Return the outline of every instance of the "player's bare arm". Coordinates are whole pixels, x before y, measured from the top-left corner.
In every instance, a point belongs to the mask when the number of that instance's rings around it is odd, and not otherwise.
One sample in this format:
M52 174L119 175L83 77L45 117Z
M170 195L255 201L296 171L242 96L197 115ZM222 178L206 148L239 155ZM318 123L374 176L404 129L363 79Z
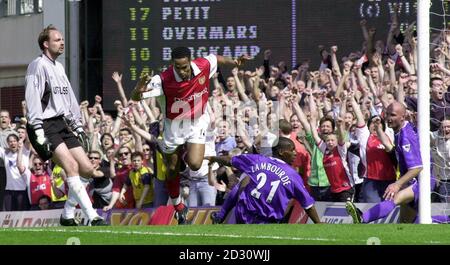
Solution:
M245 62L252 59L253 58L247 55L242 55L235 59L229 58L231 57L226 57L218 55L216 55L218 64L239 67L245 64Z
M209 156L211 157L206 157L203 159L209 160L209 164L214 164L212 163L216 162L221 165L227 166L231 166L231 157L229 156Z
M146 73L142 75L132 92L131 95L131 100L136 101L140 101L142 96L142 93L149 91L150 89L147 88L147 86L150 82L152 78L152 75Z

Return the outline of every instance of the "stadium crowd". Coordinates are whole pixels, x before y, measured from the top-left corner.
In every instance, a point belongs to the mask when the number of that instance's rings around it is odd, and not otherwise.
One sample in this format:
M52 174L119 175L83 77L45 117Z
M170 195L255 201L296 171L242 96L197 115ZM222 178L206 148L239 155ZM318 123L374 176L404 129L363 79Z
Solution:
M407 110L406 119L415 126L417 122L417 42L413 24L402 32L397 17L393 14L387 36L380 36L362 19L360 26L365 40L362 46L349 54L339 54L338 45L330 47L319 46L319 57L309 60L304 60L291 70L284 61L276 62L271 50L265 50L262 65L254 70L233 68L230 73L219 71L212 77L207 109L211 121L206 132L205 156L230 155L254 153L272 157L272 147L279 137L290 138L295 144L296 158L292 166L297 170L310 194L316 201L357 202L380 202L387 187L396 181L398 174L396 157L394 151L388 152L380 139L387 137L393 144L394 132L385 125L384 116L387 108L394 100L404 104ZM101 96L95 96L95 102L82 101L80 105L85 130L88 134L92 148L88 155L91 162L103 175L83 180L95 208L139 208L156 207L170 203L167 188L165 184L167 168L157 142L164 129L164 114L154 97L136 101L128 98L122 85L122 75L115 71L111 76L117 85L118 98L114 104L116 108L114 115L103 110ZM44 162L32 148L26 132L26 118L12 121L9 111L2 109L0 113L0 173L6 180L2 201L2 211L37 210L63 207L68 193L64 169L48 160ZM433 193L433 202L448 202L450 186L450 104L448 90L450 83L450 67L447 62L450 55L450 30L433 36L431 45L433 52L430 64L431 77L430 81L431 141L434 174L437 178L437 186ZM221 205L229 192L238 182L241 174L236 168L209 163L205 158L199 170L192 170L186 165L182 165L181 194L188 207ZM318 69L311 69L314 59L321 63ZM26 117L25 101L22 116Z

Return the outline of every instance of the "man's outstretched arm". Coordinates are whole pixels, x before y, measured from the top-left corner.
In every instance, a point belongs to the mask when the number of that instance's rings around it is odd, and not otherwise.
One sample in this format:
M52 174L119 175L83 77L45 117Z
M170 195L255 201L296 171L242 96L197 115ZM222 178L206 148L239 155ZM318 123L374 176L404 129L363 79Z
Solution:
M321 222L320 218L316 210L315 206L312 206L312 207L305 210L305 211L315 224L324 223L322 222Z
M228 214L236 205L239 199L239 196L243 191L250 181L250 177L246 176L238 184L234 186L226 198L220 210L215 216L215 221L219 223L223 223Z
M216 162L221 165L227 166L231 166L231 157L229 156L211 156L209 157L205 157L205 159L210 161L209 163L211 164L215 162Z
M146 73L140 79L133 90L132 90L130 98L134 101L139 101L146 98L161 96L163 94L161 76L157 75L152 76Z
M245 62L252 59L253 58L247 55L242 55L235 59L233 59L230 57L225 57L220 55L216 55L218 64L222 65L226 65L238 67L242 66Z

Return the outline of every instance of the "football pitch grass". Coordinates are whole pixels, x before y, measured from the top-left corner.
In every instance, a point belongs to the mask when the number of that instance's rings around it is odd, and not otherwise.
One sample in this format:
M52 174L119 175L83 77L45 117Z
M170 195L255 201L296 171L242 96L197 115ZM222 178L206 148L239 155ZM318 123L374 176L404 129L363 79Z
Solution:
M450 244L450 230L448 225L381 224L357 225L348 224L332 225L323 224L319 225L273 224L269 225L197 225L175 226L116 226L94 227L63 227L41 228L6 228L0 229L0 244L5 245L66 245L69 238L78 238L81 245L303 245L362 245L373 244L378 242L382 245L411 245Z

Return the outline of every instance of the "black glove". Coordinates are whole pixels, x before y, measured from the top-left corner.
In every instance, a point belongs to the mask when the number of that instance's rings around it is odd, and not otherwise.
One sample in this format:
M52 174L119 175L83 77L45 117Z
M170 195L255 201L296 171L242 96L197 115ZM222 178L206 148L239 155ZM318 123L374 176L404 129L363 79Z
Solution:
M48 140L45 136L44 130L41 128L39 128L35 130L28 125L27 126L27 132L31 143L33 147L38 154L41 159L45 161L51 158L52 156L51 146L49 141Z
M90 141L88 137L84 131L82 127L77 127L74 131L77 137L85 152L87 152L87 153L91 151L91 146Z

